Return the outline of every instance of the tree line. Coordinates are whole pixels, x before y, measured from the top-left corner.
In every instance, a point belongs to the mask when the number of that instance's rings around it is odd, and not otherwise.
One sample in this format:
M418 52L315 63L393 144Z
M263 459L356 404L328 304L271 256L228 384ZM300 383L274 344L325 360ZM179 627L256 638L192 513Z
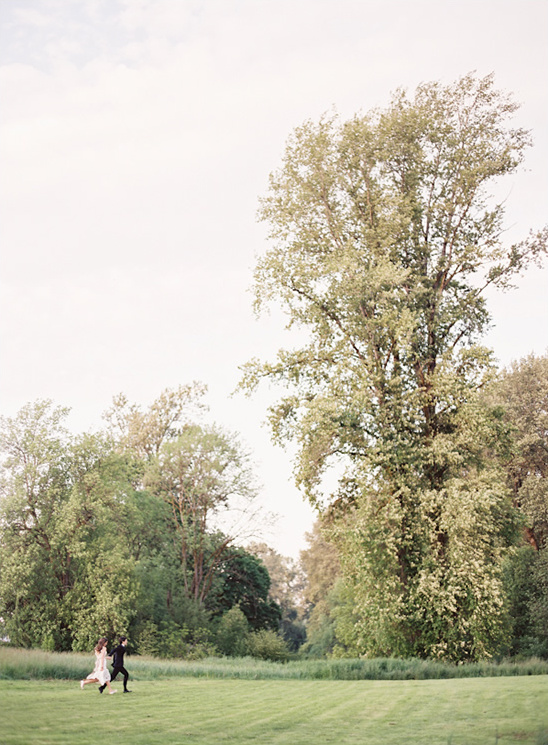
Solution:
M240 651L283 656L289 649L278 633L283 613L281 605L269 596L270 578L264 563L240 544L252 534L260 515L255 506L257 490L248 455L236 436L217 427L198 423L204 386L194 384L163 392L145 411L118 395L105 417L106 424L102 433L71 435L64 425L69 411L46 400L27 405L14 417L1 420L0 446L4 456L0 484L0 616L3 633L13 644L55 650L90 650L99 634L111 637L123 630L132 640L133 649L143 653L195 657L219 651L232 654L235 637Z
M245 540L251 533L223 532L210 519L214 513L218 518L233 497L252 503L256 494L248 461L236 437L188 419L198 411L202 387L182 386L176 391L166 391L144 412L118 396L106 417L109 426L100 434L72 436L63 426L68 411L47 401L25 406L15 418L1 418L0 443L4 457L0 482L0 632L15 645L59 651L89 650L99 632L113 637L122 629L130 635L132 650L141 654L193 658L217 654L285 660L296 653L306 657L357 656L363 654L347 632L359 613L334 532L340 529L331 510L319 515L298 562L280 554L266 544ZM502 606L500 637L490 656L548 657L548 356L529 356L499 373L484 394L485 404L496 409L505 448L501 463L505 471L510 519L500 571ZM469 527L479 544L484 539L477 523ZM226 473L227 460L239 455L230 465L238 477ZM248 509L246 519L258 517Z

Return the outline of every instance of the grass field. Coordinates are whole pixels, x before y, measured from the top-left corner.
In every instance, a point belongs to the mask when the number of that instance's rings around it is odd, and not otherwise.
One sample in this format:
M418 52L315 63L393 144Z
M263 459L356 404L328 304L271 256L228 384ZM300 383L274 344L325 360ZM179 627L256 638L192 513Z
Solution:
M129 660L131 694L124 695L117 680L118 695L98 694L96 685L80 690L79 679L88 673L93 663L90 655L23 650L0 644L0 745L89 745L107 741L123 745L209 745L261 743L271 745L316 745L320 743L383 745L479 745L521 743L548 745L548 663L538 660L457 666L418 660L305 660L281 664L250 659L212 658L200 661L168 660L131 656Z
M133 693L112 695L99 695L93 684L81 691L77 680L0 680L0 745L96 745L107 741L121 745L206 745L262 743L268 744L315 745L321 743L383 745L479 745L519 743L548 744L548 676L535 676L407 681L345 681L257 680L190 678L159 679L133 681Z

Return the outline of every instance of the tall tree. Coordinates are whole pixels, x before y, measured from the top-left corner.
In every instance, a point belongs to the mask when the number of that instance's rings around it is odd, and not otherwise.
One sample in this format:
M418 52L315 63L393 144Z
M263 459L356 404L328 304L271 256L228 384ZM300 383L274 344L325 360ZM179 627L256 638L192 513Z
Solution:
M133 497L124 460L114 453L109 442L100 436L70 437L63 425L68 410L53 406L48 400L26 405L14 418L3 418L0 424L0 449L4 455L0 479L0 613L11 641L24 646L46 646L57 649L88 648L100 632L112 632L127 625L131 613L133 560L125 543L118 540L118 531L128 523L128 509Z
M309 499L321 509L331 509L346 582L354 597L352 618L347 625L346 644L357 653L408 654L469 660L491 654L499 646L503 613L500 562L512 516L503 473L486 453L497 446L497 419L477 397L491 372L490 353L477 343L489 320L484 291L489 286L508 287L513 276L546 251L546 230L509 247L502 244L504 204L490 204L487 190L493 179L515 172L529 143L528 132L508 126L516 106L509 97L495 89L491 75L481 80L469 75L446 87L436 83L419 86L413 99L398 90L387 109L341 122L335 115L301 125L289 139L282 167L271 176L269 194L262 200L260 216L270 224L272 246L258 262L255 282L257 310L270 301L282 302L291 325L307 330L310 343L297 351L281 351L276 363L249 362L242 385L252 388L264 377L279 379L291 390L271 411L270 420L276 440L296 439L299 447L295 478ZM328 468L338 474L338 488L324 495L324 476Z
M65 594L67 561L57 536L58 532L59 509L66 501L69 481L66 455L67 431L62 425L68 410L53 406L48 400L24 407L17 417L1 419L0 449L4 457L0 480L0 615L4 620L6 631L16 644L31 646L52 635L55 628L55 605ZM64 624L59 624L61 634L65 633Z

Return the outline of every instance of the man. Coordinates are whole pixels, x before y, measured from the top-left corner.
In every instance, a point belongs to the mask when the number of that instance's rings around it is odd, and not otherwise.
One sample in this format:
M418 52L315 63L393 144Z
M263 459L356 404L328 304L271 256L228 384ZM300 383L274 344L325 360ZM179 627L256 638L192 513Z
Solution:
M123 636L119 636L119 644L111 652L107 657L112 658L113 670L111 678L112 683L119 673L122 673L124 677L123 683L124 693L132 692L127 687L127 683L129 675L124 666L124 655L126 651L127 643L127 637ZM104 685L99 688L99 692L102 693L105 687Z

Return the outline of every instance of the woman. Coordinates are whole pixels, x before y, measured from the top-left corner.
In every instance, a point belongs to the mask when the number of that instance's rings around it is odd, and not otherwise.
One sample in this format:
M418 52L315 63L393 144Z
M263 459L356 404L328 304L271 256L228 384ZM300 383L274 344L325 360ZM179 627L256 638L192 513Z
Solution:
M103 636L98 642L95 648L95 655L96 659L94 671L85 679L80 681L81 690L87 683L98 683L102 686L106 685L108 689L109 695L118 692L110 687L110 679L111 677L106 665L107 639Z

